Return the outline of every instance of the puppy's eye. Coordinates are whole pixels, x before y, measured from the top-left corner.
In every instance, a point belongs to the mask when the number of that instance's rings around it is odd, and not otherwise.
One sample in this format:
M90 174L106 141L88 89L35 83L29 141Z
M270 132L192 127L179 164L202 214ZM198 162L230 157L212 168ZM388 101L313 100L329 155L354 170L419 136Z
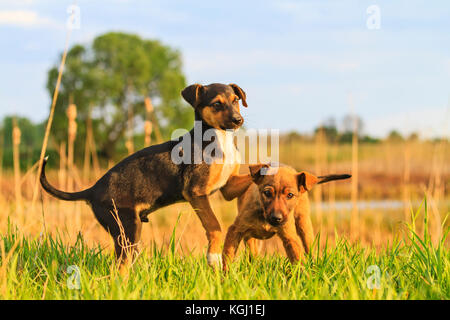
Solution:
M232 101L235 103L239 101L239 98L238 97L234 97L236 98Z
M211 105L217 110L223 109L222 108L222 103L220 102L216 102Z
M288 199L290 199L294 197L294 194L292 193L288 193L287 196Z
M271 190L264 190L263 193L266 197L271 197L272 195L272 194Z

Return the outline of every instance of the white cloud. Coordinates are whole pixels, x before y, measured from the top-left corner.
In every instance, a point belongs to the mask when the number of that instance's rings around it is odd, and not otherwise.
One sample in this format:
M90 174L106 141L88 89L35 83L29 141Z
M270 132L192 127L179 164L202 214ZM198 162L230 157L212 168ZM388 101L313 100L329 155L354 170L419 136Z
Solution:
M40 16L37 12L29 10L0 10L0 25L5 25L23 27L47 26L51 26L57 24L53 20Z

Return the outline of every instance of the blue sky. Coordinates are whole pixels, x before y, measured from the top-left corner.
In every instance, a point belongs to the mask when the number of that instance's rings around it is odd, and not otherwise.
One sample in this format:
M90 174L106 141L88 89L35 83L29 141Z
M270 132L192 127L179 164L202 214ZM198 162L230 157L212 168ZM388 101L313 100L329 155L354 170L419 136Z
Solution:
M89 1L77 0L81 15L81 28L72 32L71 43L88 43L99 34L112 30L136 33L147 38L156 38L182 51L185 73L189 83L233 82L238 84L247 92L249 108L243 111L248 127L288 130L310 131L328 117L335 117L338 121L351 111L351 104L364 121L366 133L382 136L395 127L404 133L419 131L423 136L450 135L450 1L296 1L290 0L268 1L136 1L129 0ZM42 121L47 117L51 100L45 89L46 73L50 66L56 63L65 43L67 8L73 1L19 0L0 0L0 117L13 113L30 117L33 121ZM365 23L370 15L366 11L371 4L380 8L380 29L370 30Z

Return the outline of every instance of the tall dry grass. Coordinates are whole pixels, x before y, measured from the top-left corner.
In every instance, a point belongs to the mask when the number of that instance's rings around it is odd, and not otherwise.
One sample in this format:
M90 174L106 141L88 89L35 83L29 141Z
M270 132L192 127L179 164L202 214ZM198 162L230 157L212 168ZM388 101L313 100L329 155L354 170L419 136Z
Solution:
M23 205L22 201L21 180L20 166L19 151L21 139L21 132L17 124L16 118L13 118L12 136L13 152L14 179L15 201L15 205L16 211L19 221L23 221Z
M146 97L145 100L145 106L146 112L145 119L144 132L145 136L144 141L144 146L147 147L151 145L151 139L152 127L152 122L153 106L150 97Z
M65 202L54 199L43 192L33 211L31 204L33 184L35 180L37 170L28 172L21 183L22 198L24 215L22 220L16 206L14 187L14 173L6 169L0 181L1 190L0 205L5 209L0 212L0 232L7 232L7 223L9 219L23 234L36 236L45 230L51 234L58 234L68 243L74 243L80 231L89 245L94 246L100 244L112 251L113 247L109 236L99 225L89 207L83 202ZM380 197L368 198L373 186L365 186L365 180L384 185L388 180L396 183L384 187L402 189L403 180L399 178L404 172L404 167L401 161L391 169L390 175L379 176L374 164L381 161L384 145L367 145L361 144L359 150L359 159L358 168L361 178L360 183L364 192L364 203L357 202L360 222L364 222L365 228L353 241L360 241L363 245L381 247L392 242L394 238L402 235L404 228L405 212L402 206L389 205L378 207L380 200L397 199L402 203L402 192L390 196L389 192ZM187 252L202 253L207 245L203 229L196 215L188 204L183 203L164 208L151 214L149 223L144 224L141 246L146 246L153 242L163 248L168 246L171 233L179 213L182 213L176 235L180 246ZM351 185L350 181L341 181L324 185L321 204L322 215L318 216L316 206L311 206L313 223L316 232L320 232L323 245L328 237L329 245L335 242L337 237L351 238L352 228L352 216ZM434 198L434 189L427 192L411 192L410 202L413 207L417 207L425 194L429 197L430 212L435 209L440 215L430 214L431 233L434 239L438 237L445 214L450 210L448 187L450 174L448 165L439 165L441 183L433 183L433 187L440 186L442 195L438 200ZM314 158L315 142L280 144L280 156L283 162L290 164L300 170L307 170L314 173L316 162ZM323 174L334 172L340 173L351 172L352 165L351 146L345 145L336 145L325 149L325 157L330 162L321 169ZM48 171L48 178L57 188L65 189L67 181L60 176L74 175L74 189L79 190L90 186L99 177L92 171L88 177L76 177L77 168L83 166L75 163L73 172L67 170L67 162L61 157L60 169ZM219 193L212 195L212 206L225 232L236 216L236 201L226 202ZM429 175L436 177L436 171L430 168L417 178L411 169L410 190L416 190L428 184ZM263 251L272 252L276 250L283 252L281 243L276 239L263 242ZM410 157L410 168L426 167L426 158ZM416 147L434 151L434 145L424 141ZM439 159L449 159L448 149L439 148L441 154ZM310 196L311 202L315 197L313 189ZM61 149L61 155L66 154L64 145ZM247 169L243 165L242 172ZM286 156L287 150L291 157Z
M387 142L377 144L358 144L358 132L355 124L352 144L339 144L328 141L323 131L319 131L314 140L291 139L281 138L279 154L281 161L299 170L306 170L318 175L332 173L353 173L351 181L334 182L312 190L310 198L315 204L312 208L313 224L323 243L328 239L331 243L344 236L365 245L380 247L388 243L401 234L411 208L417 206L425 194L428 198L430 221L433 239L439 239L442 232L443 215L449 211L450 152L445 141L435 143L428 141ZM0 206L6 209L0 211L0 232L6 232L7 220L11 221L24 234L37 235L44 231L59 235L70 243L82 232L87 242L92 245L99 243L106 247L111 247L110 238L97 222L88 206L82 202L65 202L56 200L39 190L39 205L34 204L33 188L39 171L37 163L21 177L19 162L32 163L27 159L18 159L18 148L14 154L15 172L5 171L0 177ZM88 118L86 141L79 141L77 145L84 145L84 163L76 163L73 158L76 133L76 106L68 108L68 119L69 141L53 147L59 149L59 159L49 159L60 166L58 170L49 170L48 176L51 183L64 190L80 190L92 185L108 168L100 168L91 124ZM207 244L203 229L191 207L185 203L161 209L150 216L150 223L143 225L142 245L154 242L160 246L167 246L172 229L180 212L182 213L177 236L180 240L180 245L188 252L203 251ZM236 201L226 202L219 193L212 196L212 206L220 221L225 232L236 216ZM149 98L146 104L147 119L154 130L158 141L158 128ZM281 249L281 245L277 239L263 242L263 249L270 251ZM380 206L380 201L397 200L398 201ZM247 172L244 164L241 172ZM145 145L151 142L145 139ZM83 168L83 175L78 168ZM146 135L151 134L147 128Z

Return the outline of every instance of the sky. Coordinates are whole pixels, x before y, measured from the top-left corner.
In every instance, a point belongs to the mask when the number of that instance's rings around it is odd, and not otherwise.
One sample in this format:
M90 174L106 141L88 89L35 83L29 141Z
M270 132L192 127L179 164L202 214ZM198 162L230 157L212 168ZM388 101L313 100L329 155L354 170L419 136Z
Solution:
M70 44L80 43L88 45L96 36L109 31L121 31L135 33L145 38L156 39L181 51L183 59L183 67L188 83L236 83L246 91L249 108L242 111L248 128L308 132L332 116L339 124L345 115L354 112L363 119L365 134L383 137L394 128L405 134L415 131L426 137L450 135L450 1L375 0L317 1L270 0L248 1L210 1L78 0L80 28L72 31ZM51 100L45 87L48 68L56 64L63 49L67 31L68 9L73 0L0 0L0 118L9 114L25 115L36 122L45 120L48 116Z

